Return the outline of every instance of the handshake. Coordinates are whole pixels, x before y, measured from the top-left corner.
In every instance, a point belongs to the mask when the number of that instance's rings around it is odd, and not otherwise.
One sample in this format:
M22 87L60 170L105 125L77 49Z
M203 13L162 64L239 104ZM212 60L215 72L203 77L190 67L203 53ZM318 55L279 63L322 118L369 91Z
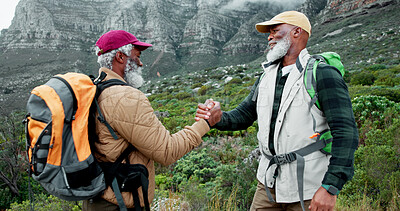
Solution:
M196 112L195 120L198 121L201 119L201 118L206 120L210 126L213 126L221 120L222 115L222 111L220 105L220 103L211 99L207 99L204 104L198 104L198 108Z

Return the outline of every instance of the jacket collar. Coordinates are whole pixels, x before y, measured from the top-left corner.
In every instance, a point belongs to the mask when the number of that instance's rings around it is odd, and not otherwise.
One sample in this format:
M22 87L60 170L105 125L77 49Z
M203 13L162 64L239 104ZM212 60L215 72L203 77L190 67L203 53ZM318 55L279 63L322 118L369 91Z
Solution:
M107 68L103 67L102 66L99 70L99 76L101 72L105 72L107 75L105 79L105 80L116 79L120 80L126 83L126 81L119 75L113 71Z

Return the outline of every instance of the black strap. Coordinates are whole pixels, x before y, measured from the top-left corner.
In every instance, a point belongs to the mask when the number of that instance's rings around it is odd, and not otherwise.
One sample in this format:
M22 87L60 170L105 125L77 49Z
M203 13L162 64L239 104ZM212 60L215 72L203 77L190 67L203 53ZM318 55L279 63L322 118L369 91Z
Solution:
M123 198L121 192L119 188L119 185L115 176L115 174L121 163L126 157L127 159L129 155L135 148L133 145L129 144L128 146L123 152L117 159L113 164L111 167L110 173L109 177L106 179L110 180L112 180L108 182L111 183L111 186L116 197L120 210L124 210L123 211L127 210L126 206L123 200Z
M112 136L115 140L118 140L118 136L116 134L114 130L109 123L105 120L104 116L101 111L100 107L96 98L95 97L94 102L98 112L98 116L97 119L107 127Z
M118 79L109 79L111 80L103 81L97 84L98 89L99 93L98 92L99 96L103 90L104 91L107 88L112 86L119 85L126 86L130 86L127 83L122 81Z
M143 198L145 205L146 210L149 211L150 211L150 209L148 197L148 189L149 183L147 178L142 174L141 175L141 180L142 186Z
M24 120L21 122L24 124L26 141L26 147L27 153L29 149L31 144L31 141L28 128L29 118L27 117L30 117L30 113L27 113L25 116Z
M133 190L132 193L134 202L135 210L137 211L141 211L141 209L139 197L137 189L135 190Z
M99 76L97 77L99 78L96 78L92 75L89 76L95 85L96 85L105 79L107 75L105 72L101 72Z

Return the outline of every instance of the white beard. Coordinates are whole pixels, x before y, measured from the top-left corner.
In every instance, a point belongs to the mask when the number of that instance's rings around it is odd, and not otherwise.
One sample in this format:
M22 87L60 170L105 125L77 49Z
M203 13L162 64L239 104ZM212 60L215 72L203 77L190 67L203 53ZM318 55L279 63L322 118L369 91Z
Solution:
M280 59L286 55L292 43L291 42L289 38L289 33L288 33L280 40L276 41L276 43L274 47L268 52L266 57L268 62L273 62L279 59Z
M133 59L129 58L124 71L125 73L124 79L128 82L127 83L135 88L138 88L142 86L144 82L144 80L142 76L142 67L139 67Z

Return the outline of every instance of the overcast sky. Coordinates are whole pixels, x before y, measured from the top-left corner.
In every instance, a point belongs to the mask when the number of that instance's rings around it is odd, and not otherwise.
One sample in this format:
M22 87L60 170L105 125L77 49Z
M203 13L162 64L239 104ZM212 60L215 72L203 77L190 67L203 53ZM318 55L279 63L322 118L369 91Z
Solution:
M0 10L0 31L5 28L8 28L11 24L12 18L14 17L15 9L19 1L20 0L2 0Z

